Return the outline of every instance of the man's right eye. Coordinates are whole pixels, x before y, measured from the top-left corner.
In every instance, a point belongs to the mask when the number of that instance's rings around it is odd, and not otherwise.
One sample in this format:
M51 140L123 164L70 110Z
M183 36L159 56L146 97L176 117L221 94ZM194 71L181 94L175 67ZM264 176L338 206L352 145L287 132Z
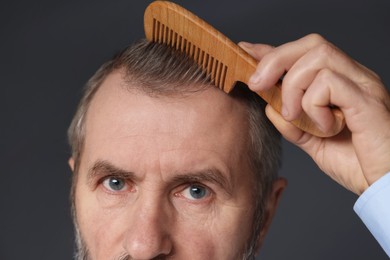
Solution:
M107 177L102 183L104 187L110 191L115 192L125 191L130 188L128 186L128 185L124 179L123 178L113 177Z

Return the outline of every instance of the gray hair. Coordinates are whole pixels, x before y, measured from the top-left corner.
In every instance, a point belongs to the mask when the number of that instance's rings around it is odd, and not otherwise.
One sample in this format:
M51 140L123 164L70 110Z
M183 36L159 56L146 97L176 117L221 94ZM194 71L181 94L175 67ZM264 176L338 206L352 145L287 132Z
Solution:
M117 70L124 70L125 80L132 83L131 86L136 86L137 90L152 96L178 96L200 91L213 86L210 78L202 68L184 54L165 45L157 43L153 43L143 40L126 48L112 59L101 66L87 83L84 89L84 93L68 131L68 137L73 159L75 160L73 182L71 192L72 211L75 225L79 251L83 245L80 239L75 216L74 197L76 179L84 144L85 134L85 121L88 108L95 94L108 75ZM249 139L248 156L254 179L253 194L255 203L254 207L255 211L252 236L248 242L245 259L254 259L255 253L255 247L258 235L263 225L265 205L271 190L272 182L276 179L280 165L281 151L280 136L264 114L265 102L243 84L239 82L235 89L229 94L247 107L247 119L249 123Z

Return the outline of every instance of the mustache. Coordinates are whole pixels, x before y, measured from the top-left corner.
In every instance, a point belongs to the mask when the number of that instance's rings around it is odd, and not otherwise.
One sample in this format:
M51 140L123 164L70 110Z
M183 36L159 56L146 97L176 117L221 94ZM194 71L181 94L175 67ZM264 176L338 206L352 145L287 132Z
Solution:
M127 254L125 255L120 256L116 259L119 260L131 260L130 256Z
M127 254L125 255L123 255L116 259L117 260L135 260L132 257ZM149 260L164 260L168 259L167 257L163 256L158 256Z

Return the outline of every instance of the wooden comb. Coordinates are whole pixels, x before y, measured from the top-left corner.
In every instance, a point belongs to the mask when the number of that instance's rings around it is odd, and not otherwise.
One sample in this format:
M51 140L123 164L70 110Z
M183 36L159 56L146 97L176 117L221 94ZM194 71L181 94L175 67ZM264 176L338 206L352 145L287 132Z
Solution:
M162 43L170 46L185 53L199 64L210 76L214 85L228 93L234 88L236 82L240 81L247 84L251 75L256 71L257 61L221 33L201 19L187 10L176 4L166 1L155 1L149 5L145 11L144 18L144 27L147 40ZM333 127L330 131L322 132L304 112L300 117L292 122L296 126L302 130L318 137L328 137L336 135L344 128L345 122L342 112L338 109L332 109L335 120ZM280 113L281 109L281 92L280 85L266 91L256 92L261 97L277 111Z

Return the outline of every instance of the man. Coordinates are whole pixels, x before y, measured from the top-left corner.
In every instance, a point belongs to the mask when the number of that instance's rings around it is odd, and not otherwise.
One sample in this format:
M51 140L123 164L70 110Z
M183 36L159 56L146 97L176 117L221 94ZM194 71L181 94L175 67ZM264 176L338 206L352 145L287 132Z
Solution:
M195 65L180 55L158 44L141 43L126 50L101 68L88 83L86 91L69 131L72 148L71 168L75 171L72 193L79 259L253 259L262 242L286 182L276 176L280 156L278 136L262 115L261 104L255 96L241 87L229 96L213 87ZM240 44L243 48L261 62L249 86L254 90L269 88L287 71L283 83L283 121L274 120L282 117L270 108L266 108L267 115L284 136L310 154L322 170L342 185L359 195L385 178L390 170L389 95L375 74L353 61L319 36L312 35L276 48L264 45ZM338 105L345 115L347 127L344 132L334 138L320 139L301 132L289 123L304 109L325 132L333 124L328 104Z
M210 84L209 80L193 61L163 45L142 42L128 48L101 68L87 84L86 92L70 128L69 135L73 151L70 163L74 171L73 192L74 213L78 244L78 259L157 259L161 258L184 259L253 259L268 227L280 195L285 185L285 180L276 178L280 159L280 145L278 132L265 120L263 103L257 95L240 87L230 96Z

